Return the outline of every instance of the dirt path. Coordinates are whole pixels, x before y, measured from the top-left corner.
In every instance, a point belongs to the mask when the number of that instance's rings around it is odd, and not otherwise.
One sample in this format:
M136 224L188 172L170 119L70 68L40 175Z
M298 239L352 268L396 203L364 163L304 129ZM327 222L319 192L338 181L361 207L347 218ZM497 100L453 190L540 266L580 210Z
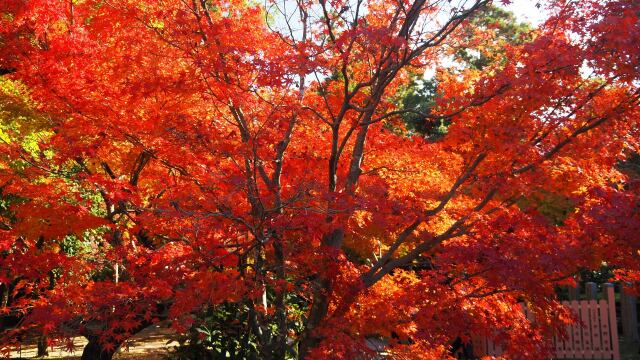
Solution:
M114 359L161 360L173 347L177 345L177 342L167 343L173 333L171 329L158 325L152 325L137 334L128 341L128 349L124 346L115 354ZM73 353L57 347L53 349L49 349L49 356L43 359L80 359L83 348L87 342L84 337L77 337L73 339L76 349ZM21 352L15 352L11 354L11 359L30 359L35 358L37 351L36 344L24 346Z

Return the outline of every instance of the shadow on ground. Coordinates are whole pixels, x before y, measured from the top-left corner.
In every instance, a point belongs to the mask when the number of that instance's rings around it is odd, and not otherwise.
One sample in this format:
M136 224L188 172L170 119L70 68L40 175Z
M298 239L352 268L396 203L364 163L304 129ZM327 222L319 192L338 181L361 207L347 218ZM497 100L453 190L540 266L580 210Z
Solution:
M161 360L178 342L172 342L168 343L173 332L170 328L162 325L153 325L138 333L127 342L114 356L114 360L123 359L156 360ZM49 356L44 359L64 359L71 360L80 359L83 347L88 343L84 337L75 337L73 340L75 348L75 352L70 352L58 347L49 348ZM11 359L34 359L37 353L37 349L35 344L24 345L21 351L18 351L11 354Z

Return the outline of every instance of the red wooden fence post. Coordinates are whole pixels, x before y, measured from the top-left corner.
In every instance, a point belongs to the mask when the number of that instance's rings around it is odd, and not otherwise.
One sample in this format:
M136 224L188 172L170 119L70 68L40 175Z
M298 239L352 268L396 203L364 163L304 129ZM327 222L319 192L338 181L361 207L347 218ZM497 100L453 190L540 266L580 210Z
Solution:
M613 351L613 360L620 360L619 343L617 327L616 315L615 304L615 295L614 288L613 284L609 283L603 284L603 289L605 293L608 305L610 326L611 344Z

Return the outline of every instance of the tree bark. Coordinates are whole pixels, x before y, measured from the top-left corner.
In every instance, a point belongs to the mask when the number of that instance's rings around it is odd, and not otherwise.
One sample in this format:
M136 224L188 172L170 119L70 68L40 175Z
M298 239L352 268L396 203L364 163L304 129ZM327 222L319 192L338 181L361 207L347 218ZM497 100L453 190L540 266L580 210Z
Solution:
M299 345L299 359L305 359L309 351L318 345L321 339L318 335L314 333L317 326L319 326L326 317L328 313L329 301L332 290L332 279L326 278L321 278L318 283L317 289L314 295L314 299L306 326L305 333ZM344 231L340 228L336 228L332 232L325 235L322 241L323 246L339 251L344 237Z
M9 294L9 284L0 283L0 307L6 307L8 306Z
M118 347L117 345L111 350L104 349L102 345L99 341L99 337L89 336L88 338L89 342L84 348L82 353L81 360L111 360L116 351Z
M277 359L285 359L287 350L287 335L288 331L287 326L287 316L285 296L286 296L286 288L281 287L275 289L275 299L274 303L276 312L275 314L277 329L274 340L274 357ZM284 283L286 280L284 253L282 239L276 238L273 243L276 265L276 275L278 279Z
M37 353L36 357L45 357L49 355L47 345L47 339L45 335L43 335L38 339L37 346Z

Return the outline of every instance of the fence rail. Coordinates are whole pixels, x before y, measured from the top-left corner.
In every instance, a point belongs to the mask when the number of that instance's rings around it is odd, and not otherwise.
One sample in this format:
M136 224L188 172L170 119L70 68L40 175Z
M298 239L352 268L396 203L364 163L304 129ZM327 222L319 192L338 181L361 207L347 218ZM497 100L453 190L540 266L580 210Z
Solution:
M604 359L619 360L620 356L617 323L616 319L615 296L613 284L604 284L603 289L603 298L599 300L595 299L597 296L594 286L587 284L587 296L593 299L563 301L562 304L573 311L579 322L566 326L566 339L559 336L553 338L555 358L562 359ZM499 356L503 355L503 349L489 339L482 338L474 340L474 349L478 355ZM531 312L523 305L522 310L529 321L535 321Z

